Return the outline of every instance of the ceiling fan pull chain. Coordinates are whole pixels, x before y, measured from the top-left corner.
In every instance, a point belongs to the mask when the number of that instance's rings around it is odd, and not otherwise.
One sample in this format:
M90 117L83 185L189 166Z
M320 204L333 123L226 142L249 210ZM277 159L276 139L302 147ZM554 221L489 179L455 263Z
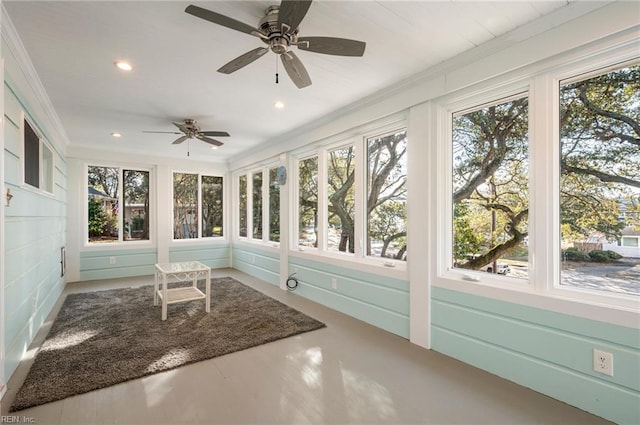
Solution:
M279 83L278 64L278 60L279 56L277 54L276 57L276 64L275 83L277 84Z

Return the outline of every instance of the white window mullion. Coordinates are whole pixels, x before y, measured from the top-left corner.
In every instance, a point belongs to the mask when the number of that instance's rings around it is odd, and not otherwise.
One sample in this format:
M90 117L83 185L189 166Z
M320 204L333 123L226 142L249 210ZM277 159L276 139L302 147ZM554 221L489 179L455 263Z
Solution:
M365 137L361 137L358 141L354 143L354 152L356 161L355 166L355 178L354 182L355 188L355 204L354 223L355 253L356 258L362 258L366 256L364 248L366 241L367 213L366 209L367 199L367 178L368 160Z
M328 184L327 159L328 151L325 149L321 149L318 153L318 215L317 224L318 230L317 235L318 239L317 244L319 250L323 252L327 250L328 220L328 192L327 188Z
M253 172L248 172L247 175L247 236L248 239L253 239L254 228L253 223Z
M262 170L262 214L262 241L266 243L269 242L270 231L270 196L269 198L270 190L270 166L265 166Z

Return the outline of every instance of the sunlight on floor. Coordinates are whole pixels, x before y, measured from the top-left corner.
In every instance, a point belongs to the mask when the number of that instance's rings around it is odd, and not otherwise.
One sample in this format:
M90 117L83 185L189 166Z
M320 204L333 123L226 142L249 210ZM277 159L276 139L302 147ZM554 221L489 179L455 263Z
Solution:
M69 333L63 333L51 339L47 342L46 350L50 351L53 350L58 350L81 344L83 342L93 337L99 333L97 331L89 330L77 332Z
M350 419L357 423L370 421L372 417L384 421L388 421L398 417L390 392L382 385L370 379L366 376L350 370L343 368L342 372L344 389L345 401Z

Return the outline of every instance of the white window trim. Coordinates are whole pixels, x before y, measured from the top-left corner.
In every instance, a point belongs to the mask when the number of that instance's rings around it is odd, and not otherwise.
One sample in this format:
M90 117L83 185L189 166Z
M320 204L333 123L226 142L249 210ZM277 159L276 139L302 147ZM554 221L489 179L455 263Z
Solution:
M20 143L19 150L21 159L20 164L20 175L21 189L27 190L44 196L55 197L55 180L56 158L56 152L46 139L43 136L38 127L30 117L26 114L24 110L20 110L20 120L19 125ZM24 146L26 129L24 124L26 120L38 138L39 144L39 154L38 161L39 173L38 180L39 187L33 186L25 181L25 151ZM51 191L46 190L43 186L45 186L45 178L43 166L43 148L45 148L51 153L52 163L49 178L51 182Z
M437 200L432 207L437 222L446 226L439 226L435 240L429 245L437 268L431 272L433 285L458 291L629 327L637 327L640 314L637 296L560 286L559 163L559 130L558 126L560 82L599 74L606 69L638 61L637 43L626 40L618 47L587 48L571 60L554 58L530 69L516 72L434 100L432 121L437 123L430 149L432 153L431 166L437 169ZM452 203L451 196L452 179L451 172L451 114L465 105L482 104L483 100L497 99L508 93L508 87L513 86L529 87L530 190L529 222L530 260L529 284L515 283L504 277L480 274L480 281L469 281L475 274L463 271L449 270L452 243L451 228Z
M224 204L225 200L225 192L227 188L225 175L215 174L199 171L187 171L175 169L170 170L170 215L169 246L192 245L207 244L213 242L228 242L228 233L227 208ZM175 239L173 231L174 227L174 182L173 178L175 173L184 174L193 174L197 175L197 214L198 238ZM202 236L202 176L211 177L221 177L223 180L223 236Z
M399 279L408 279L407 261L365 255L364 249L367 227L365 213L366 209L367 189L366 185L368 164L366 156L368 139L382 137L400 130L405 130L409 141L407 111L377 121L347 131L323 140L295 151L292 156L294 168L291 178L293 195L290 210L292 219L290 224L292 231L290 237L290 254L299 257L322 262L338 262L345 267L370 273L373 266L378 273ZM354 145L356 158L355 181L356 198L354 231L356 241L354 253L345 253L326 250L328 205L327 188L328 175L327 168L327 159L329 152ZM318 247L299 247L298 242L299 190L299 161L318 156Z
M270 193L269 189L270 181L270 170L281 165L278 160L273 159L263 162L258 165L247 167L233 173L233 205L238 205L238 208L233 208L234 226L234 231L232 240L243 243L266 246L276 248L280 247L280 242L270 241ZM257 173L262 173L262 238L253 238L253 176ZM247 237L239 236L240 224L240 213L239 209L240 201L240 190L239 178L245 176L247 180ZM282 228L280 232L282 236Z
M155 198L155 170L150 167L116 163L112 162L88 161L83 164L83 195L81 205L83 205L83 240L82 251L101 250L120 250L125 247L130 248L148 248L156 246L156 237L155 233L156 229L155 207L156 203ZM117 168L120 174L124 170L149 172L149 240L133 240L125 241L122 236L123 228L123 214L118 215L118 241L95 244L89 244L88 225L87 191L88 185L88 168L91 166L113 168ZM121 199L124 207L124 195L119 192L119 203ZM122 189L121 182L119 182L119 189Z

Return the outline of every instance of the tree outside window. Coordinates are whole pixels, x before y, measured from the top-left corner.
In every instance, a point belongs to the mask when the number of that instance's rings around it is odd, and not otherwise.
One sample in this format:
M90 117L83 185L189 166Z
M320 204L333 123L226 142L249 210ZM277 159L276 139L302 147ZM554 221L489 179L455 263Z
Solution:
M223 177L184 173L173 173L174 187L173 198L174 220L174 239L193 239L203 237L219 237L223 235Z
M317 239L318 201L318 157L314 156L298 161L298 168L298 245L304 247L317 247L318 237Z
M562 83L560 89L560 211L562 262L561 285L640 295L640 273L632 273L639 267L640 250L623 244L627 240L637 242L640 237L640 145L640 64L617 69L591 77ZM630 267L611 267L625 264Z
M529 198L528 170L529 154L528 129L528 97L518 97L471 111L454 115L452 131L453 155L453 259L454 267L485 271L521 278L528 277L528 249L527 245Z
M277 181L278 169L276 166L269 169L269 241L276 242L280 242L280 186Z
M201 176L202 184L202 237L221 237L224 235L223 228L223 177L207 176Z
M239 198L239 237L247 237L247 175L243 175L239 177L238 184L239 192L238 194Z
M327 250L354 253L355 245L355 236L354 232L355 226L355 153L353 145L328 152L328 217L327 240Z
M124 170L117 167L88 166L88 239L90 244L122 241L149 240L149 172L137 170Z
M173 219L174 230L173 234L174 239L189 239L198 238L198 174L177 173L173 173L173 210L174 214Z
M407 157L407 134L405 129L385 135L367 139L368 172L367 181L367 238L366 255L370 256L406 260L407 240L406 226L407 216L406 199Z
M262 172L255 172L253 175L252 187L253 193L252 203L253 219L253 228L252 237L255 239L262 239L263 235L262 222L263 213L262 215L262 196L263 174Z

